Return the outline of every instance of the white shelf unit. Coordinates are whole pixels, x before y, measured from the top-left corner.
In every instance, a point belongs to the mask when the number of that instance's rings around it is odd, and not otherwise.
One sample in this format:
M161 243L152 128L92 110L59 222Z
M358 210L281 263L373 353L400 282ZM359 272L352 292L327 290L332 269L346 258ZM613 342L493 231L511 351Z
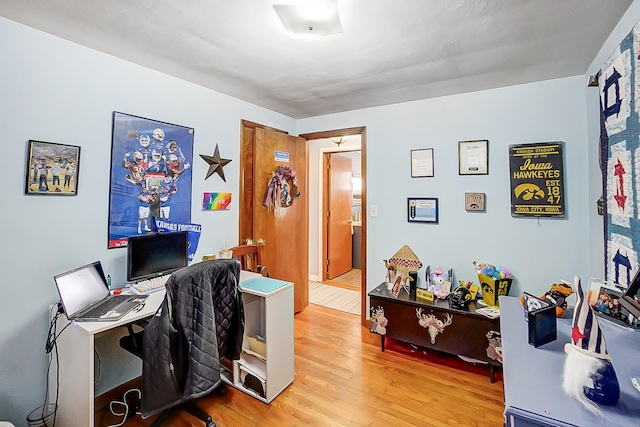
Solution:
M286 282L268 278L259 277L242 283L244 309L245 315L245 329L243 343L243 351L239 360L233 361L232 372L226 372L222 378L230 385L268 404L293 382L294 376L294 338L293 321L294 317L293 296L293 283ZM242 377L242 370L252 373L264 387L264 395L244 384ZM265 339L265 355L260 354L251 350L247 337L254 337L258 335Z

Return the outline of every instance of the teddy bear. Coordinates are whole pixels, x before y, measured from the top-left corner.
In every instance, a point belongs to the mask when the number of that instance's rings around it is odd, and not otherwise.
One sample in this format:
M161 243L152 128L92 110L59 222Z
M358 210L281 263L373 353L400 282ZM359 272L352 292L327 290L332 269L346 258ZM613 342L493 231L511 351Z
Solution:
M567 308L567 303L566 299L573 293L572 284L564 280L560 283L553 283L550 288L540 299L556 306L556 317L559 318L563 317ZM524 294L520 299L521 304L524 306Z

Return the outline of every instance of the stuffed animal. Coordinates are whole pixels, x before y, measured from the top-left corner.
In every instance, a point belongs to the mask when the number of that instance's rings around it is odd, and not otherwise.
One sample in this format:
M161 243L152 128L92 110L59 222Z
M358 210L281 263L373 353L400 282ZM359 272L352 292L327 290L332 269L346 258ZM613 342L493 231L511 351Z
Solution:
M552 284L550 290L545 293L540 299L556 306L556 317L562 318L567 308L567 303L566 299L574 292L570 283L563 280L562 283L556 284L557 283ZM520 296L520 301L523 306L524 304L524 296Z
M436 297L441 299L445 299L449 293L450 289L451 288L447 289L446 284L450 280L448 273L442 271L441 267L439 267L430 274L430 284L427 291L433 292Z

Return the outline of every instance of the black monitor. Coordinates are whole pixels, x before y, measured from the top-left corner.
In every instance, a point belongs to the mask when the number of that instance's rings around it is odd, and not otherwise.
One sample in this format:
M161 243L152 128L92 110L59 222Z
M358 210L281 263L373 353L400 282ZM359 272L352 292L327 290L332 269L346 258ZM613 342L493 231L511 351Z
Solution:
M162 232L129 237L127 248L127 282L134 282L171 273L188 265L188 232Z

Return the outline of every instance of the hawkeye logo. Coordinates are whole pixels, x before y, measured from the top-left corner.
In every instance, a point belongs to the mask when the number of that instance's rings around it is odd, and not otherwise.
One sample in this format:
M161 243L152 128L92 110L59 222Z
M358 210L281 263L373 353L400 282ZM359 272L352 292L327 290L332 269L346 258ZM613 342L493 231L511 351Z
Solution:
M524 183L518 185L514 190L515 198L520 198L526 201L533 200L539 200L545 198L545 192L538 186L534 184L530 183Z

